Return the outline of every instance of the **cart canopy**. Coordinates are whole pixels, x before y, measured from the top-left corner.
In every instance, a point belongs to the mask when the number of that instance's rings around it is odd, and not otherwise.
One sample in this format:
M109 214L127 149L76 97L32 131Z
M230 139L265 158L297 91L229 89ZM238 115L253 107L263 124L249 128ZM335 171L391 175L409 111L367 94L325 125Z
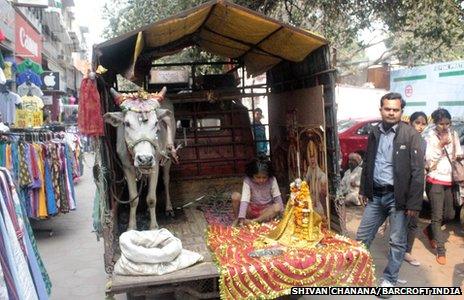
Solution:
M152 60L178 52L187 47L197 46L204 50L217 55L229 58L243 60L249 75L257 75L266 71L283 60L295 62L301 61L314 50L328 43L323 37L312 32L287 25L256 12L227 1L214 0L181 13L177 15L151 24L94 46L94 66L101 65L106 68L120 74L129 79L140 79L149 72Z

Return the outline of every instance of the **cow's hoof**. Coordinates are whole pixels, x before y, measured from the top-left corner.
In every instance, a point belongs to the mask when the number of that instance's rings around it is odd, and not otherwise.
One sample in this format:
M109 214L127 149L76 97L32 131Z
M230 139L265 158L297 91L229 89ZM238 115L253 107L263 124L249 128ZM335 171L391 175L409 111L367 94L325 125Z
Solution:
M159 228L158 224L154 224L156 225L150 225L149 229L151 230L155 230L159 229Z
M166 211L165 213L167 217L169 217L174 218L175 216L174 210L170 209L172 210L166 210Z

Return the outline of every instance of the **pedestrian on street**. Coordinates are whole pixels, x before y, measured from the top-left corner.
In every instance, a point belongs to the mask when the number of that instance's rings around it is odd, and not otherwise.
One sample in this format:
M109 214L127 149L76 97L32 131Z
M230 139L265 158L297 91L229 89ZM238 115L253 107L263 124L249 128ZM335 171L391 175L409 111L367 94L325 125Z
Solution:
M427 137L426 164L429 171L426 177L426 192L431 205L432 215L431 224L423 230L429 240L432 248L436 248L436 261L442 265L446 265L446 259L445 238L442 232L441 227L445 222L453 219L455 215L452 192L452 169L449 157L459 160L463 158L462 152L458 135L451 127L451 115L446 109L440 108L432 112L432 117L435 127Z
M407 227L407 248L404 260L410 264L414 266L420 266L421 263L411 254L417 231L418 216L410 217ZM418 111L413 113L410 117L409 123L418 133L422 134L428 123L427 119L427 115L422 111ZM426 148L426 144L425 140L421 138L422 151L425 155Z
M416 216L421 209L424 186L424 157L420 134L413 128L406 123L400 122L403 111L406 104L399 93L387 93L380 99L380 112L382 121L378 126L374 127L368 138L368 145L361 180L360 190L361 200L367 204L358 230L356 239L362 242L369 248L381 224L389 217L390 225L390 237L389 241L390 247L387 266L384 270L380 286L385 287L392 287L397 283L399 271L405 255L407 246L407 224L409 219Z

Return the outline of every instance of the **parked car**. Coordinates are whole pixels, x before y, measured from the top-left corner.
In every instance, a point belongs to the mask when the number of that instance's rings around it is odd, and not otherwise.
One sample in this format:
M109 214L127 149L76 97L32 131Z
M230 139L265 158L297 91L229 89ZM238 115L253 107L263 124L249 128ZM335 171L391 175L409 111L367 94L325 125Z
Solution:
M340 145L341 157L341 170L344 171L348 168L348 157L350 153L354 152L359 153L363 158L367 148L368 136L372 128L378 124L382 119L350 119L348 120L342 120L337 123L338 127L339 141Z

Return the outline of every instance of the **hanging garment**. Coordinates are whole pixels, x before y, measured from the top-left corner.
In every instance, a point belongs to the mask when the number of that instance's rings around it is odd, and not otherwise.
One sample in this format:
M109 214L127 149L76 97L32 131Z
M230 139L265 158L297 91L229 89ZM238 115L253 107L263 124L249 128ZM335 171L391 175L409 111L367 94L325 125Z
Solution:
M21 104L21 97L17 94L10 91L6 91L8 92L1 92L0 95L0 112L2 115L2 119L4 123L12 124L15 123L16 111L16 106L20 104Z
M53 188L55 195L55 200L59 211L63 213L65 208L63 208L61 203L62 201L62 192L61 187L60 172L61 168L60 167L61 165L59 157L59 144L55 144L53 143L51 148L51 158L52 178L52 182Z
M21 84L29 82L33 83L38 86L42 86L42 81L39 75L30 70L26 70L25 72L20 73L17 75L17 79L16 81L17 85L21 85Z
M0 189L4 198L5 202L8 206L13 207L13 213L10 218L20 226L20 236L17 230L18 241L25 246L21 249L29 267L31 277L34 283L35 289L39 299L44 300L48 299L51 289L51 285L48 274L43 266L35 241L28 219L21 201L20 201L13 181L10 172L4 168L0 168ZM10 298L11 299L20 299L18 298Z
M47 208L48 214L51 215L55 215L58 213L56 203L54 190L53 192L53 185L50 167L48 161L49 160L44 159L45 178L46 188Z
M28 58L21 63L17 65L17 69L18 73L23 73L27 71L31 71L38 75L41 75L44 71L41 65L35 62Z
M38 267L44 283L45 284L46 294L50 295L52 285L48 274L44 266L37 247L33 232L26 213L24 203L20 201L20 198L18 192L15 187L15 184L11 176L11 173L2 169L0 169L4 174L10 187L12 198L16 208L17 213L18 217L20 214L23 221L22 223L24 227L23 231L24 233L26 244L30 243L30 249L28 245L28 250L29 260L35 259L37 266ZM36 283L36 287L38 291L40 299L45 299L39 289L40 283Z
M22 96L21 97L29 95L40 97L41 97L44 95L42 91L38 86L33 83L24 83L20 85L17 88L18 95Z
M23 295L24 298L20 299L38 299L37 295L31 275L28 268L28 264L21 248L17 239L16 233L13 227L11 220L8 216L3 197L0 192L0 206L1 208L0 227L4 241L6 236L8 239L8 243L5 243L7 249L10 248L9 255L10 262L10 266L16 266L17 270L16 286L21 288L19 290Z
M8 293L8 297L4 298L0 298L1 299L19 299L19 293L16 287L17 282L16 278L17 274L16 269L12 269L9 264L9 258L6 247L3 238L0 234L0 264L2 271L3 276Z
M0 179L2 186L2 193L7 196L3 199L7 200L7 204L14 208L14 216L11 217L12 220L16 220L16 222L20 227L21 240L20 241L24 246L23 252L28 263L32 278L33 279L37 294L40 300L44 299L48 299L47 291L44 278L41 271L40 266L35 255L33 246L29 236L26 231L26 222L28 222L27 217L24 216L19 198L16 195L15 187L7 170L3 168L0 168Z
M96 81L89 78L84 78L81 83L79 106L78 117L78 124L79 130L82 134L90 136L104 136L103 125L103 119L101 109L100 96L97 87Z
M5 67L4 63L5 63L3 55L0 49L0 69L3 69ZM0 28L0 43L2 40L2 32Z
M15 64L14 63L9 61L5 61L4 64L3 70L6 80L13 80L14 68Z
M6 82L6 77L2 68L0 68L0 84L5 84Z
M38 169L38 173L39 179L41 183L40 187L38 190L38 217L42 219L48 218L47 203L45 193L45 172L43 164L42 153L42 149L41 145L37 144L33 145L35 151L36 157L36 161Z
M20 158L19 165L19 183L21 187L27 187L31 185L32 185L32 180L28 165L27 158L28 149L27 144L23 143L19 143L19 160Z
M37 110L41 110L44 106L42 99L36 96L23 96L22 98L21 96L23 110L24 109Z

